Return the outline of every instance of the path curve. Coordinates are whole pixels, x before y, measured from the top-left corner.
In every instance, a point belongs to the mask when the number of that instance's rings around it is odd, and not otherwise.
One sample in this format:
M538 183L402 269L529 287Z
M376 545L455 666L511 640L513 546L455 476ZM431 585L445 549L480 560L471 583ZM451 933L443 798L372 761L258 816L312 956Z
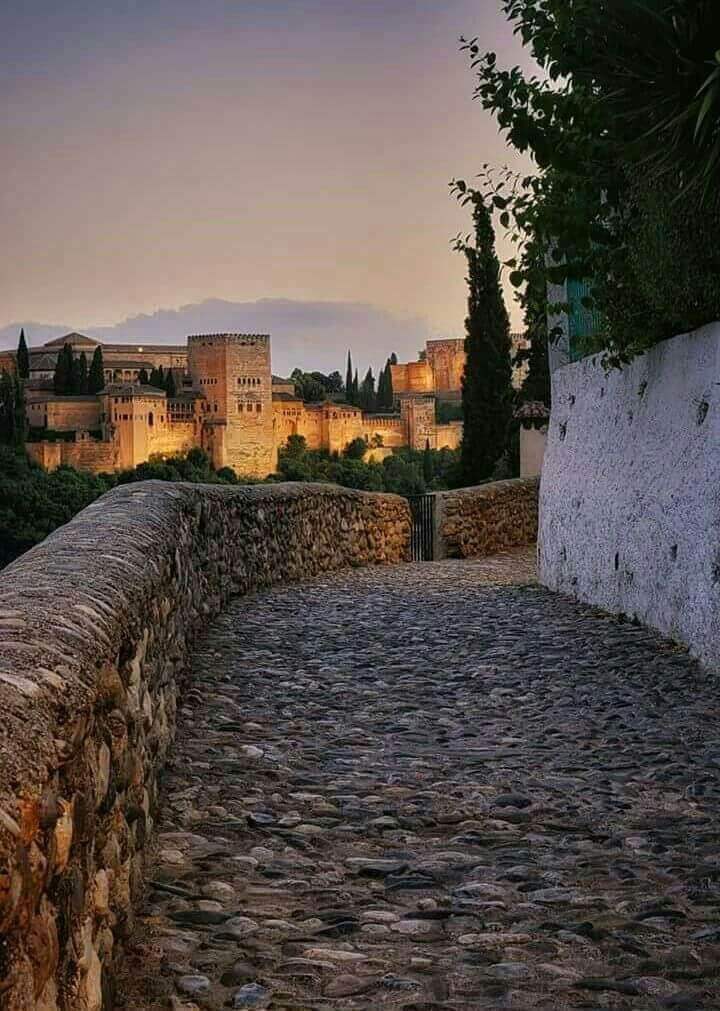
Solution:
M669 1008L690 1010L720 1008L720 728L719 679L701 671L683 652L644 629L612 619L531 584L531 559L517 554L479 562L448 562L344 572L238 599L212 626L194 654L192 682L183 699L151 886L128 965L126 1008L268 1008L278 1011L549 1009Z

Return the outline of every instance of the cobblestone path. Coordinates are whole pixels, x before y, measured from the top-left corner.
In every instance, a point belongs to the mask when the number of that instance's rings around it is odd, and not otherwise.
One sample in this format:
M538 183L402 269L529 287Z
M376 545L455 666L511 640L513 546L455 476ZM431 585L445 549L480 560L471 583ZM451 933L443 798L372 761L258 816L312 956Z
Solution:
M717 680L653 634L532 586L526 557L483 562L449 562L347 572L237 600L209 631L194 656L194 676L182 710L152 885L129 966L134 979L125 1006L133 1008L268 1008L278 1011L561 1009L720 1009L720 698Z

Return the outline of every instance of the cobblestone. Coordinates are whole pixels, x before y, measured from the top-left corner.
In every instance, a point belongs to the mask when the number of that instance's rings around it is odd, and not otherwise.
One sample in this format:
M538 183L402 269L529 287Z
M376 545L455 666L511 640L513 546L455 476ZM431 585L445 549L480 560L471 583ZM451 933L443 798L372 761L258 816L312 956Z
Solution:
M530 555L515 552L495 559L396 566L335 574L237 599L209 630L193 656L194 673L183 698L151 883L128 967L125 1008L264 1008L279 1011L554 1009L715 1009L720 1007L720 748L718 678L701 670L683 651L643 628L601 614L534 585Z

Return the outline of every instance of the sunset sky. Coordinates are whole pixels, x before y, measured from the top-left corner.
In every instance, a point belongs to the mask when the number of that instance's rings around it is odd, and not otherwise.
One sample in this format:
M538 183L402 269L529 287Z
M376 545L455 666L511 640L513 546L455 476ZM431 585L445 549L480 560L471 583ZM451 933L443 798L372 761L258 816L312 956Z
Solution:
M0 11L0 215L4 252L0 266L0 325L28 319L79 324L110 324L128 315L214 298L242 301L271 298L366 302L400 317L423 317L431 334L460 335L465 306L464 263L451 249L451 237L468 226L468 216L450 198L447 183L454 176L471 177L485 161L517 166L490 118L472 99L473 77L457 47L460 34L475 34L505 62L522 60L520 46L492 0L73 0L6 0Z

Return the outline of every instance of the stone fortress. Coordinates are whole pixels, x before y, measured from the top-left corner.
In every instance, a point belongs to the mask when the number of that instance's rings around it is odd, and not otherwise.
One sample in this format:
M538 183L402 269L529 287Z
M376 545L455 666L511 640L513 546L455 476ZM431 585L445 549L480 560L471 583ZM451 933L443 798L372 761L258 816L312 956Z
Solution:
M461 421L437 424L436 399L459 400L464 356L462 341L429 341L418 371L414 364L393 366L397 413L369 414L352 405L340 402L306 403L296 396L293 382L272 375L270 336L258 334L216 334L189 336L186 346L102 344L106 386L99 393L64 397L53 392L53 378L57 357L65 344L90 359L99 342L73 332L30 350L30 374L25 386L27 420L38 440L26 443L29 455L48 470L64 464L97 473L133 468L153 456L183 453L198 446L207 452L216 468L230 467L239 475L263 478L277 469L277 452L293 434L303 436L309 448L339 452L358 437L366 440L380 456L400 447L458 448L462 435ZM159 366L174 373L176 396L139 382L140 373ZM6 354L0 362L0 367L12 367L14 355Z

